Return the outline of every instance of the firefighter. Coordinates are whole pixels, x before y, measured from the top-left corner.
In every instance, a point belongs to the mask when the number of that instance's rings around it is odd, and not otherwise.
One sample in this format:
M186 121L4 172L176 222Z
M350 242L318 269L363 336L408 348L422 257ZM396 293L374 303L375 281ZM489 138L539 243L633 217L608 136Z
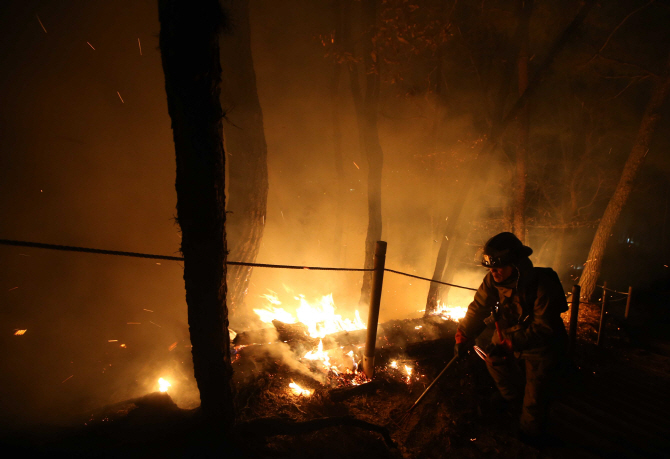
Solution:
M564 357L567 346L567 334L560 314L568 310L565 294L557 274L550 268L535 268L529 258L533 250L526 246L512 233L504 232L491 238L484 246L481 264L489 270L469 307L465 317L459 323L456 336L455 353L458 358L464 357L472 347L475 340L487 326L494 327L497 321L502 341L496 331L486 349L488 370L498 388L499 394L510 406L521 406L519 438L527 443L538 445L543 441L548 401L555 389L557 371Z

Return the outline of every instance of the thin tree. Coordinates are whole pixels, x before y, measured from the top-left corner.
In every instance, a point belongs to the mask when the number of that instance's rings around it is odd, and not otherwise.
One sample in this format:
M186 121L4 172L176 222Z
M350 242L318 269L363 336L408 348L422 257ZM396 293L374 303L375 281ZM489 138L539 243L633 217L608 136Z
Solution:
M382 181L383 153L380 143L377 123L380 85L381 81L373 40L376 32L377 10L377 0L361 0L360 5L360 12L363 35L360 41L363 66L362 71L356 59L352 58L349 67L350 85L355 109L359 135L359 144L366 159L368 176L367 185L368 209L368 225L365 243L365 253L364 268L373 268L374 247L377 241L381 239L382 231L381 185ZM352 13L355 9L352 0L343 0L346 21L342 22L342 33L345 51L351 56L355 55L353 34ZM370 298L372 283L372 273L365 271L359 304L367 304ZM364 74L364 90L361 86L359 73Z
M615 225L632 189L635 178L648 153L653 135L661 117L663 107L670 91L670 55L663 76L655 82L652 94L644 112L636 138L630 154L625 164L618 184L606 208L595 234L584 269L584 273L580 279L579 283L582 288L582 297L590 299L593 294L600 274L604 252L612 230Z
M252 58L248 0L219 0L228 19L228 24L221 39L221 61L224 68L221 99L227 121L224 125L225 147L229 164L228 173L227 231L231 260L255 263L259 251L265 226L268 189L267 150L262 111L257 91L255 70ZM228 271L228 304L233 313L244 301L252 272L250 266L231 266Z
M225 188L224 153L222 131L222 111L219 98L221 75L218 36L224 18L217 0L158 0L158 10L161 27L159 39L169 114L171 118L176 157L177 218L182 234L181 250L184 257L184 276L188 317L195 377L200 393L202 413L211 421L229 427L235 422L231 382L232 370L230 358L226 296Z
M514 234L523 242L525 241L526 225L526 199L527 177L527 163L529 139L529 106L526 101L517 118L517 144L515 162L515 169L513 219ZM532 0L520 0L519 41L519 48L517 57L518 81L518 93L521 97L528 88L529 40L529 26L533 5Z

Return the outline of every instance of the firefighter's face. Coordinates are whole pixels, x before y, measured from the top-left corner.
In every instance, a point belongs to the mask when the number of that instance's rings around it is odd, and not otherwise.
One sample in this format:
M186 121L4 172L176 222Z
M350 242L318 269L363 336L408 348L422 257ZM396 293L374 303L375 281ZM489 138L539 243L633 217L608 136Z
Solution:
M505 266L503 267L495 267L489 268L492 275L494 279L494 281L499 283L504 281L512 275L514 267L510 266Z

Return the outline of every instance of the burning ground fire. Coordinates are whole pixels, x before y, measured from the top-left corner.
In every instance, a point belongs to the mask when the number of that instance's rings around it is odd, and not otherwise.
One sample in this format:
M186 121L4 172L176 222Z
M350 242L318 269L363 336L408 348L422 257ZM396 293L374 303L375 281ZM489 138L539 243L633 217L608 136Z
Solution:
M288 324L295 324L300 323L306 326L308 336L315 339L319 339L319 344L299 358L302 360L314 362L319 370L325 372L328 376L337 377L341 375L355 375L348 383L356 385L364 381L364 375L358 372L355 352L352 348L347 352L342 348L324 350L322 338L330 334L345 331L361 330L366 328L360 317L360 313L356 310L353 319L345 318L335 312L335 306L332 294L323 296L316 304L310 304L303 294L293 297L297 302L294 315L281 307L282 303L275 292L260 296L269 302L263 309L253 309L263 323L271 323L275 320ZM307 393L294 383L290 385L293 394L307 396L312 392Z
M467 310L467 306L458 306L446 305L443 301L439 301L436 309L433 315L439 316L445 320L459 321L461 319L465 317Z
M341 315L335 313L335 307L332 294L323 296L317 305L312 305L306 300L304 294L294 297L299 303L294 316L278 305L282 304L275 292L270 294L260 295L270 303L263 309L253 309L263 323L271 323L274 319L289 324L300 322L307 326L309 335L313 338L322 338L329 334L341 331L352 331L366 328L360 317L358 310L356 310L354 319L343 319Z
M162 392L167 392L168 390L171 385L168 381L163 378L159 378L158 382L159 386L159 391Z
M283 304L275 292L271 292L260 296L268 302L263 308L253 309L263 323L279 322L304 326L304 334L319 342L312 349L297 356L299 360L308 365L311 372L325 373L329 386L354 386L369 382L365 374L359 371L358 364L362 356L362 346L342 346L330 349L324 349L323 338L336 332L361 330L366 328L357 310L352 318L346 318L337 313L332 294L323 296L318 301L310 303L303 295L294 296L296 303L288 306ZM423 377L412 361L392 361L381 370L391 376L409 384ZM465 316L467 308L447 305L440 301L434 315L444 320L457 321ZM312 390L304 389L292 381L286 389L289 394L307 397L313 394ZM417 326L413 329L420 330L423 326Z

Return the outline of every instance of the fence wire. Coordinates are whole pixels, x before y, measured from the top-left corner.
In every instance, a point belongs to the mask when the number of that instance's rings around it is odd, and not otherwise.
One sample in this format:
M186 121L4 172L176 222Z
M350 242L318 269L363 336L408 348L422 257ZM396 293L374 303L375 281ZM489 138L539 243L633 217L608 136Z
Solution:
M184 261L183 257L141 253L135 252L119 251L61 245L12 240L0 239L0 245L36 248L64 251L100 254L160 260L180 261ZM375 269L361 268L346 268L326 267L270 264L243 262L227 261L226 265L234 265L265 268L296 269L305 270L339 271L360 272L371 272ZM385 271L409 277L463 289L476 291L477 289L435 280L385 268Z

